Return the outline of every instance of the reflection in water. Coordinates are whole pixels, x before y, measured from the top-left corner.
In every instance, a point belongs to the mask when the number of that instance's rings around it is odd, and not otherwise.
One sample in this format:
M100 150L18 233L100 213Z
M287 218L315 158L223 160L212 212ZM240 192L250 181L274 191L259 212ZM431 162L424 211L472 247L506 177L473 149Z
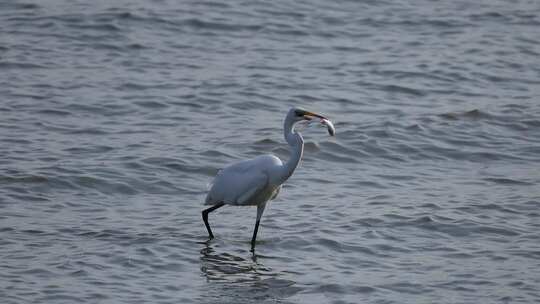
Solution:
M208 244L201 251L201 270L208 282L208 292L203 296L206 303L246 303L255 300L259 303L271 302L274 303L277 299L281 303L288 303L284 299L297 293L301 289L294 286L294 281L279 278L281 273L276 272L260 263L259 259L255 253L248 258L241 257L227 252L216 252L213 247Z

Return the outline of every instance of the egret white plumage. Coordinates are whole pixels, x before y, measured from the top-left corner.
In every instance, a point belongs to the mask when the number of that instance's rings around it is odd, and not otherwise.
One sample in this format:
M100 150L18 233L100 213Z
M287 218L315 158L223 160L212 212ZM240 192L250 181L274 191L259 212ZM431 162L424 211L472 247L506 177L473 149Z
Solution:
M233 164L219 171L214 180L205 200L205 205L214 205L202 211L202 217L209 234L210 239L215 238L208 222L208 214L213 211L225 205L244 206L257 206L257 213L255 226L251 243L251 250L254 251L259 224L267 203L278 195L282 185L293 173L298 165L303 153L304 141L301 134L293 129L297 122L319 118L321 123L327 126L329 134L333 136L335 132L332 122L323 116L297 108L291 108L284 121L284 138L292 149L290 158L284 163L277 157L273 155L265 155Z

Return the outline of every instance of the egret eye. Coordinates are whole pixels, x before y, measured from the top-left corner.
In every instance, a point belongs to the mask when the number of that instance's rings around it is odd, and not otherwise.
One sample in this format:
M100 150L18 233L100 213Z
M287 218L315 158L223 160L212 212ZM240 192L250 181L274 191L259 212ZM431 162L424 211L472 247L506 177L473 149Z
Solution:
M295 115L298 117L300 117L304 115L303 111L297 110L295 110Z

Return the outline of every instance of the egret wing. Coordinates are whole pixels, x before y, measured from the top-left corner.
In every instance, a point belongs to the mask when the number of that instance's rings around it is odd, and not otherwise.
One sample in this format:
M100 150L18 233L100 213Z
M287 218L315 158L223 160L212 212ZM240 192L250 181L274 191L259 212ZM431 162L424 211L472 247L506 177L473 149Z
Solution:
M254 203L253 200L268 184L268 177L265 173L261 173L255 177L252 177L250 182L245 186L245 192L236 198L236 204L241 205L249 205L250 203Z
M268 185L268 175L265 173L252 163L248 162L244 162L226 168L220 171L216 177L206 199L206 204L214 204L220 202L235 205L249 205L254 197Z

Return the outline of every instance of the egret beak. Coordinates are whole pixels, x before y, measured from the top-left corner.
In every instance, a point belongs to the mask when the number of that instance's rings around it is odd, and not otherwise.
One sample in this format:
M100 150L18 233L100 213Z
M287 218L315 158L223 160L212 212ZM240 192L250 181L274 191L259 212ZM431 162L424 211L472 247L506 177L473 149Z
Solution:
M303 114L303 118L307 120L312 120L314 116L315 117L318 118L322 120L327 120L327 118L321 115L314 113L306 111L305 111L301 114Z

